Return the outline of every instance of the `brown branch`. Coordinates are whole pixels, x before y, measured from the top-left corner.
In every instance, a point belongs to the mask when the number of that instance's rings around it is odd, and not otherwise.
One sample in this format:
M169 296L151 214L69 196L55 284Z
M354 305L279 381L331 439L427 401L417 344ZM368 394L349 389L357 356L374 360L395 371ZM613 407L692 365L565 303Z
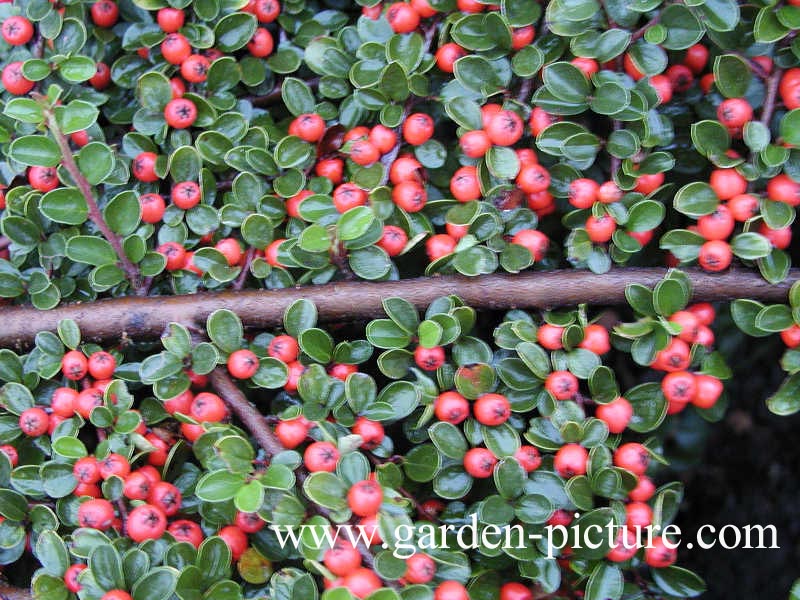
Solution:
M106 240L111 244L117 255L128 280L135 289L139 288L141 284L139 269L132 263L123 250L121 238L111 230L105 220L93 194L91 185L79 168L75 160L67 138L59 127L55 114L52 110L46 109L47 126L61 152L61 162L87 203L90 219L100 231Z
M297 299L304 298L316 303L322 322L351 322L383 316L382 299L394 296L403 297L422 310L436 298L447 295L458 295L468 305L478 309L502 310L512 308L546 309L583 303L602 306L625 305L625 285L636 283L652 287L669 272L662 268L616 268L602 275L583 270L563 270L486 275L478 277L446 276L382 282L354 281L271 290L245 290L143 298L125 297L65 305L48 311L40 311L29 306L0 307L0 347L24 348L30 346L38 331L56 331L60 320L69 318L78 322L85 341L158 338L171 321L191 325L204 322L215 309L226 308L236 313L246 327L259 328L281 326L284 310ZM720 301L742 298L785 303L790 285L800 279L800 269L791 269L785 282L775 285L768 283L757 272L741 269L713 275L691 267L683 270L692 281L695 300Z
M210 375L211 386L224 401L258 443L261 448L271 457L287 449L281 443L269 426L265 418L254 405L250 403L223 367L216 367ZM369 550L364 544L359 542L358 549L362 557L363 563L370 569L374 569L374 558ZM313 511L331 521L331 512L326 508L312 503ZM308 476L308 471L303 467L299 467L296 471L298 485L302 488L303 483ZM392 582L383 582L389 584Z
M246 253L245 261L241 271L234 283L231 289L238 291L242 290L249 274L251 264L255 255L255 247L249 247Z
M783 72L784 71L777 67L767 80L766 93L764 104L762 110L760 122L764 125L769 128L773 113L775 108L778 89Z
M267 424L265 418L255 406L249 402L247 398L230 377L224 367L217 367L210 373L210 382L212 387L223 400L251 434L262 449L271 457L285 450L275 434Z

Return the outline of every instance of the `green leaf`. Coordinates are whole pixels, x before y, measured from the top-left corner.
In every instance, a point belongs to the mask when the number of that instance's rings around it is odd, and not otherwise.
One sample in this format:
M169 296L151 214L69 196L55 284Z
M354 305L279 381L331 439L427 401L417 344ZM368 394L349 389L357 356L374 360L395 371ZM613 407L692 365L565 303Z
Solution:
M63 577L65 571L70 565L70 560L68 551L66 545L59 535L54 531L47 530L40 533L36 542L34 554L41 564L44 571L48 574L57 577Z
M428 430L428 434L436 447L442 454L450 458L458 460L462 459L468 448L466 440L458 427L447 422L439 421L431 426Z
M240 348L243 335L243 328L239 317L231 311L226 309L218 309L209 315L206 326L209 337L214 344L224 352L230 353Z
M585 102L591 90L591 85L581 70L568 62L557 62L549 65L542 70L544 84L552 94L561 100L571 103L580 103Z
M79 168L90 184L95 185L101 183L111 176L115 169L116 162L112 151L107 145L101 142L90 142L78 152L76 159Z
M665 279L656 285L653 292L653 302L656 312L661 315L667 317L687 306L689 299L689 293L680 282L674 279Z
M281 94L285 104L290 113L296 117L302 114L314 113L316 102L313 93L307 84L300 79L292 77L288 77L284 79L281 88Z
M316 328L312 328L301 332L298 338L299 345L302 351L314 360L322 364L327 364L331 359L334 346L334 342L330 335L324 330Z
M783 137L785 143L787 143L793 146L800 146L800 109L794 109L785 114L781 120L780 127L780 136Z
M654 581L664 592L672 596L677 597L689 598L699 596L706 591L706 586L702 579L694 573L686 569L675 566L658 569L653 569L652 574Z
M178 577L178 571L170 567L158 567L151 570L136 581L132 587L131 592L133 600L167 600L172 596L176 586Z
M516 177L520 168L519 160L515 151L511 148L499 146L492 146L488 151L485 158L487 166L492 174L499 179L512 179Z
M125 584L122 566L122 559L117 549L109 545L100 545L93 550L89 557L88 565L94 578L100 587L107 590L124 588Z
M332 473L326 472L314 472L307 477L303 484L303 492L311 501L321 506L334 510L343 510L348 507L346 498L348 490L348 486L338 477Z
M767 405L770 411L781 416L788 416L800 411L800 373L794 373L785 379L777 391L767 399Z
M12 141L8 149L8 154L10 158L22 164L29 166L33 166L54 167L59 165L61 160L61 153L55 141L43 135L28 135L19 137Z
M737 257L748 260L753 260L765 257L770 254L772 248L771 244L767 238L759 234L752 232L737 234L731 241L731 248L733 252Z
M103 239L95 236L87 236L79 235L69 239L66 246L66 253L67 257L76 262L94 265L115 264L118 259L117 255L110 243Z
M64 134L69 134L87 129L95 123L99 113L98 109L93 105L85 101L79 100L73 100L68 105L55 107L54 111L59 127ZM93 62L91 64L91 76L95 71L95 66Z
M14 120L35 124L41 123L44 119L43 108L38 102L29 98L16 97L8 101L3 110L4 114Z
M286 332L292 337L297 338L302 331L314 327L317 321L317 309L312 301L305 299L298 299L287 308L284 314L283 321Z
M373 225L375 221L375 215L372 209L366 206L358 206L348 210L341 216L337 225L337 231L339 239L346 241L354 240L366 234Z
M683 50L700 41L705 33L705 28L691 10L685 6L674 4L666 7L662 10L660 23L666 30L666 38L661 45L668 50Z
M724 96L728 98L738 98L743 97L746 93L752 77L752 73L747 63L741 57L731 54L724 54L717 57L713 66L713 71L715 78L715 85Z
M682 187L675 195L674 204L675 209L689 217L696 218L713 213L719 205L719 198L708 183L698 181L690 183Z
M238 490L246 482L246 476L242 473L236 473L224 470L210 472L202 476L197 482L195 492L200 499L206 502L221 502L232 499Z
M76 188L68 187L62 187L48 192L40 199L40 210L47 218L58 223L73 225L80 225L85 222L88 217L88 206L86 201L82 194Z
M214 34L216 38L216 48L223 52L233 52L245 46L252 39L257 27L257 21L254 15L243 12L235 12L222 18L217 24L214 29Z
M382 305L386 313L395 324L409 334L415 334L419 323L419 316L416 308L408 301L402 298L396 297L391 297L383 300Z
M585 600L617 600L622 596L624 584L624 579L621 571L617 566L609 564L605 562L599 562L592 571L586 587Z
M445 110L450 118L461 127L470 130L478 130L483 128L480 106L474 101L465 97L457 97L444 104Z

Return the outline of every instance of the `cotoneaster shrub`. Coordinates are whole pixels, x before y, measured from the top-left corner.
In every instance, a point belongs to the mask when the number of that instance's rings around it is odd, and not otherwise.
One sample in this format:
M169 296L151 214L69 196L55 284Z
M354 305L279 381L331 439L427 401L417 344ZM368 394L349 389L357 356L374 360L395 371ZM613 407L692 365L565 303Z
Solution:
M0 298L41 310L108 297L186 294L207 290L275 289L345 280L386 280L455 273L467 276L573 267L606 274L613 266L698 266L706 272L753 269L772 285L789 278L794 211L800 200L800 56L797 3L553 0L366 2L279 0L14 1L0 3L2 82L0 125ZM423 316L401 298L384 298L386 318L330 332L318 327L316 308L302 299L290 307L280 331L245 331L234 312L218 310L204 323L173 323L157 345L123 337L102 347L81 338L79 325L67 319L24 351L0 350L0 560L15 575L36 566L31 585L36 598L126 600L262 597L397 600L690 597L703 593L703 581L662 550L566 549L555 559L541 542L526 548L421 551L407 562L392 556L394 527L420 521L458 526L476 514L483 526L517 524L534 533L550 522L581 530L591 525L669 524L679 508L682 487L659 478L662 422L687 409L713 422L723 417L729 368L715 348L714 317L723 304L691 303L691 277L667 270L657 286L628 285L629 322L613 323L601 306L562 307L546 312L511 311L498 323L451 296L435 301ZM750 336L782 335L787 380L768 403L779 415L800 411L798 291L793 286L788 305L759 303L746 288L729 307L735 323ZM298 549L281 549L269 525L348 523L376 527L388 548L326 548L305 538Z

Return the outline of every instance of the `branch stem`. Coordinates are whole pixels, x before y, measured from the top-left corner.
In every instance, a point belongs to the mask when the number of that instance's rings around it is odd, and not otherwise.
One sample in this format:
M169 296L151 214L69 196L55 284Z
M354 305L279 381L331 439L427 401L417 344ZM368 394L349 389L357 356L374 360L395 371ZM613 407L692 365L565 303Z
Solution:
M604 274L596 274L582 270L563 270L484 275L479 277L445 276L382 282L354 281L272 290L259 289L156 297L122 297L87 303L68 304L48 311L41 311L29 306L3 307L0 311L4 322L0 332L0 347L22 349L31 346L38 331L56 331L60 320L68 318L76 320L86 341L158 338L171 321L186 324L204 323L209 314L218 308L227 308L238 314L246 328L280 327L285 309L298 298L305 298L317 304L321 322L354 322L383 316L382 299L393 296L401 296L423 310L437 297L457 294L467 305L480 310L506 310L512 308L547 309L584 303L602 306L626 305L625 287L635 282L653 288L669 271L663 268L615 268ZM768 302L785 302L791 284L800 279L800 269L792 269L784 282L774 285L767 282L755 271L734 269L724 273L710 274L694 268L684 269L692 283L694 301L724 301L743 297Z
M47 125L61 152L61 163L72 179L86 202L88 207L89 217L113 248L125 273L126 277L133 287L138 290L141 285L141 280L139 269L132 263L123 250L121 238L111 230L105 220L93 194L92 186L80 170L75 160L67 138L60 128L53 111L47 109L45 113L47 118Z

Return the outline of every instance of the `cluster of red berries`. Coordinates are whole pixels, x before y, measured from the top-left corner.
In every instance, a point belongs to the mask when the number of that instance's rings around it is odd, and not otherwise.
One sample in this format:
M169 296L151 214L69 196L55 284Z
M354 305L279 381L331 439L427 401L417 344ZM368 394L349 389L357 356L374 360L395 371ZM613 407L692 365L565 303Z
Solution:
M722 394L724 384L717 378L710 375L692 372L688 370L691 364L691 346L697 344L710 348L714 342L714 335L710 328L716 316L713 306L707 303L697 303L677 312L670 316L669 321L680 326L680 333L672 338L667 346L657 354L651 368L668 373L661 381L661 389L668 403L667 414L674 414L683 411L689 403L706 410L714 406Z

